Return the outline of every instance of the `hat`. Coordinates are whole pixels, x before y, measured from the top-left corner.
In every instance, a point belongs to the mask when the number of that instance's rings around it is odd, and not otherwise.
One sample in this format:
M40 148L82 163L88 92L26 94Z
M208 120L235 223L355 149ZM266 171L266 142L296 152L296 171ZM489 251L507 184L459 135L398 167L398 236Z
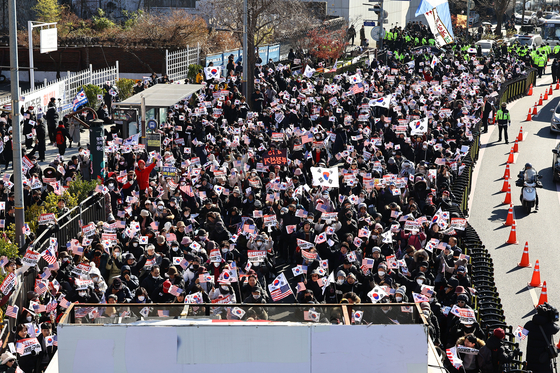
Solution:
M1 359L0 365L4 365L8 362L12 360L16 360L16 357L11 353L7 351L0 356L0 361Z
M173 275L177 275L178 272L176 267L174 266L170 266L168 271L168 275L170 276Z
M199 229L197 233L197 236L206 236L207 234L206 230L202 229Z
M143 160L139 160L138 163L139 167L141 165L145 165L145 161Z
M32 300L38 297L38 294L36 292L32 291L28 291L27 294L27 298L28 300Z
M261 291L258 287L254 287L252 290L252 293L259 293L260 295Z
M468 302L468 298L466 294L459 294L457 297L457 301L461 301Z
M429 310L431 309L429 303L427 302L421 302L420 304L420 308L423 310Z
M406 291L406 288L403 286L399 287L396 291L396 295L397 294L405 295Z
M458 266L457 271L458 272L464 272L466 271L464 266Z
M346 277L346 275L344 271L340 270L337 272L337 277Z
M455 294L461 294L465 293L465 290L463 286L457 286L455 290Z
M141 216L144 217L148 217L149 215L149 211L144 209L142 209L140 213Z
M116 290L120 290L122 287L122 282L120 278L116 278L113 280L112 287Z
M161 235L160 234L157 238L157 243L161 245L165 243L165 237Z
M430 268L429 267L429 263L425 261L424 261L420 263L419 266L420 267Z
M378 246L374 246L372 249L372 253L377 252L381 252L381 250Z
M462 250L459 248L455 248L453 251L453 256L460 256L461 253L462 255Z
M165 280L167 281L164 281L162 287L163 285L163 291L164 293L168 293L170 288L172 285L170 281L169 280Z
M501 328L496 328L495 330L494 328L493 334L496 338L500 339L504 339L505 337L505 333L503 329Z
M387 265L384 263L382 263L378 265L378 269L382 268L383 269L387 270Z
M357 279L354 273L350 273L347 277L350 277L354 279L355 281Z

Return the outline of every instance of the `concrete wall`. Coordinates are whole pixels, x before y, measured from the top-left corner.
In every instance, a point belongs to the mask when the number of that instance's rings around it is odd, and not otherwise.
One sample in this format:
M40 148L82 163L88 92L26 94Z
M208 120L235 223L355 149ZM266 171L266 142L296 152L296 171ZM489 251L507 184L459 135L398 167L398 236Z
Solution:
M59 358L59 373L97 373L188 372L223 373L250 372L283 373L368 371L400 373L427 373L428 351L428 339L423 325L387 325L355 326L283 323L274 324L262 323L193 323L189 325L189 320L171 320L169 324L142 322L138 324L96 325L63 324L58 326Z

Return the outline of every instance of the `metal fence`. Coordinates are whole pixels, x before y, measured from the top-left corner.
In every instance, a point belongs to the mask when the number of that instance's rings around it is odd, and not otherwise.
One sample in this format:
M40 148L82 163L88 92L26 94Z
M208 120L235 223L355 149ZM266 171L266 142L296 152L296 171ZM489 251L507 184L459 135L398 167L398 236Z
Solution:
M37 237L33 243L33 249L38 252L44 251L47 247L49 243L49 239L53 236L57 238L59 246L64 245L72 238L76 238L78 233L81 229L80 222L86 224L92 221L104 221L106 217L105 210L105 200L102 194L96 193L83 201L58 219L64 222L56 232L47 230ZM34 290L36 276L49 264L41 257L36 267L30 268L24 273L18 277L18 281L8 301L8 305L17 305L21 311L28 306L27 292ZM7 317L3 320L6 323L0 334L0 339L2 342L2 352L6 349L9 333L13 333L15 329L17 321L12 318Z
M166 67L165 71L169 79L175 81L187 78L189 65L195 64L199 64L200 58L200 47L198 44L197 47L193 47L187 46L186 49L170 52L166 49L165 58Z
M527 75L510 81L505 82L501 87L499 92L497 102L499 106L502 103L508 103L522 97L526 95L529 90L530 86L536 84L537 69L531 68L527 70Z
M45 112L50 98L54 97L61 100L58 101L59 109L63 114L70 111L72 107L72 102L77 92L81 86L91 84L102 86L108 81L112 86L119 78L119 64L116 60L116 65L111 67L94 71L91 64L88 69L73 73L68 71L66 76L51 82L45 81L44 85L40 86L36 86L35 90L20 91L20 97L22 97L26 105L33 104L36 108L40 108ZM0 105L10 104L11 96L7 96L2 100L0 100Z

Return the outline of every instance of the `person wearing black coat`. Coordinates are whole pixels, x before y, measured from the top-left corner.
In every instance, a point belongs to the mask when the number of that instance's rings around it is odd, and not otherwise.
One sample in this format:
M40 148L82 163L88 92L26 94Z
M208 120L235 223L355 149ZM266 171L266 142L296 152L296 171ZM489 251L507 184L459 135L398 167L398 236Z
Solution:
M557 350L552 340L552 336L556 334L560 331L560 327L554 322L558 320L558 312L547 303L537 307L537 314L529 321L525 324L524 328L529 331L526 354L527 364L527 369L535 372L544 373L553 372L552 359L548 354L549 346L552 342L552 347ZM555 316L553 311L556 311Z
M47 346L46 340L51 334L51 323L41 323L41 334L36 338L41 346L42 351L38 354L36 372L43 372L47 367L51 361L57 350L57 347L53 345Z
M560 76L560 63L559 63L557 58L555 58L554 61L551 66L551 73L553 80L553 84L556 84Z

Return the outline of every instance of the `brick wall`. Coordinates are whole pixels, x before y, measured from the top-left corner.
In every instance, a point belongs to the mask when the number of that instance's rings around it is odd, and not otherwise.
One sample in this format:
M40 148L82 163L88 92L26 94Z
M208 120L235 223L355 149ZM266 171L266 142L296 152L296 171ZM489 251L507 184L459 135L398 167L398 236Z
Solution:
M34 63L37 70L42 71L56 71L61 58L62 60L60 71L62 72L69 71L74 72L86 69L92 64L94 70L115 66L115 62L119 60L119 69L121 73L144 73L152 70L159 74L162 73L165 67L165 50L161 51L156 49L135 49L130 53L119 47L91 47L87 48L83 47L59 47L59 51L50 53L53 59L49 58L49 54L40 54L37 48L34 52ZM19 65L22 67L29 67L28 48L19 48ZM0 49L0 66L9 66L9 48L3 45ZM137 55L145 64L143 64L133 55Z

